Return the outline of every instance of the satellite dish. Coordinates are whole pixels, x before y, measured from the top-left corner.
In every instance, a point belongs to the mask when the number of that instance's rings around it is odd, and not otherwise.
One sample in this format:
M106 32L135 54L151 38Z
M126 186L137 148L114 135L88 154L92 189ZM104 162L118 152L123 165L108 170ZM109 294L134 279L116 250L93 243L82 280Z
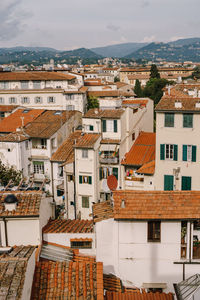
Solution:
M110 190L107 184L107 179L103 179L102 182L102 188L104 192L110 192Z
M111 176L108 176L107 180L107 184L110 190L113 191L117 189L118 183L117 178L113 175L109 175Z

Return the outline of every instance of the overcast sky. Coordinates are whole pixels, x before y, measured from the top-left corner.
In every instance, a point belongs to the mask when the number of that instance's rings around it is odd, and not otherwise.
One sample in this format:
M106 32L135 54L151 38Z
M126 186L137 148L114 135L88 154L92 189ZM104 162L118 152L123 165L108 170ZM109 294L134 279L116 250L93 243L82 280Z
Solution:
M0 31L0 47L23 46L43 46L52 47L58 49L73 49L81 47L89 48L119 43L134 42L168 41L188 37L200 37L200 0L0 0L0 18L1 22Z

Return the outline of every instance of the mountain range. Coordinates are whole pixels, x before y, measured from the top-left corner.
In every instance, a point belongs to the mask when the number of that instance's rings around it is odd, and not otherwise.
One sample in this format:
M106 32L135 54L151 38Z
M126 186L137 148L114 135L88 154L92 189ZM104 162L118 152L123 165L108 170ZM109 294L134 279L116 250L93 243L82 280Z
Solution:
M75 64L78 60L82 60L82 64L95 63L100 59L104 57L123 58L127 60L158 61L172 61L183 62L185 61L200 62L200 38L190 38L186 39L181 39L171 42L165 43L161 42L145 43L125 43L113 45L109 45L104 47L98 47L89 49L83 48L67 51L57 50L53 48L43 47L22 47L4 48L0 48L0 64L18 63L19 64L39 64L48 63L50 59L54 59L55 63L60 63Z

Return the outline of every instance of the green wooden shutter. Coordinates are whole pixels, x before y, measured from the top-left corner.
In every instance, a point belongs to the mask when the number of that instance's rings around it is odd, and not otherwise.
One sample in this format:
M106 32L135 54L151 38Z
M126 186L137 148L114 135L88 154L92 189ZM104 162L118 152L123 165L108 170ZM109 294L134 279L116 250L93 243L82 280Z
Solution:
M114 132L117 132L117 120L114 120Z
M118 181L118 168L113 168L113 174L116 178Z
M103 132L106 132L106 120L102 120L103 128Z
M187 161L187 145L183 145L183 161Z
M186 176L182 176L182 185L181 189L184 190L191 190L191 177Z
M165 144L160 144L160 160L165 160Z
M178 145L174 145L173 158L174 161L177 161L178 159Z
M172 175L164 175L164 189L165 191L172 190L173 190L174 180L174 176Z
M90 131L93 131L94 130L94 126L92 125L89 126Z
M92 184L92 176L89 176L89 184Z
M82 184L82 176L79 175L79 184Z
M196 146L192 146L192 162L196 162Z

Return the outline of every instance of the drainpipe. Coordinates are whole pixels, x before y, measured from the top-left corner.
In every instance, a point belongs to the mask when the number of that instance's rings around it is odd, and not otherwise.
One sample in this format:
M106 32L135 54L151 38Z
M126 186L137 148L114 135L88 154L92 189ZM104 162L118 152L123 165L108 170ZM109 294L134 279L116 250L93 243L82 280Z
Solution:
M77 216L76 211L76 175L75 166L76 168L75 159L76 161L75 148L74 151L74 160L73 164L74 172L74 214L75 220Z
M52 190L53 198L53 202L55 202L54 195L54 182L53 169L53 163L51 160L51 180Z
M191 262L192 254L192 224L190 221L190 225L188 226L190 226L190 230L188 231L190 231L189 240L189 262Z
M3 217L4 225L5 235L6 247L8 247L8 238L7 225L7 220L4 218Z

